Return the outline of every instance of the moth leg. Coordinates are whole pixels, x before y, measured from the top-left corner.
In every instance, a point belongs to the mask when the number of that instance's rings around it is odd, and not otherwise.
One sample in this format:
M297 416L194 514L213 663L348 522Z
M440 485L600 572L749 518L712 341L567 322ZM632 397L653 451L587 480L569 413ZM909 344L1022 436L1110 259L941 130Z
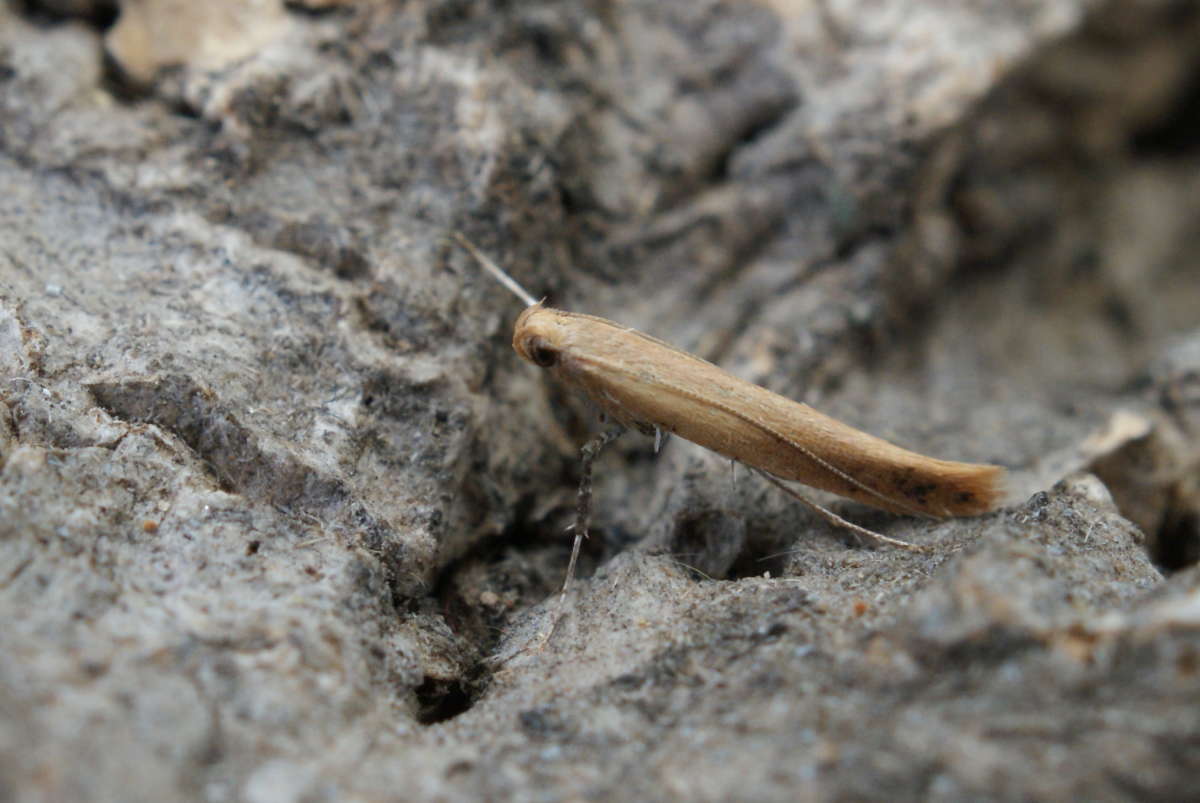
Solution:
M591 513L593 464L605 447L624 433L624 427L614 426L591 440L581 448L581 476L577 498L576 517L572 528L574 532L574 541L564 581L555 609L550 627L543 638L543 644L550 638L562 617L567 593L573 578L583 539L587 537Z
M866 537L875 542L884 544L915 552L928 552L932 551L931 547L916 545L897 539L889 537L853 523L841 517L809 499L785 484L775 476L752 466L748 466L752 470L783 491L812 509L830 523Z

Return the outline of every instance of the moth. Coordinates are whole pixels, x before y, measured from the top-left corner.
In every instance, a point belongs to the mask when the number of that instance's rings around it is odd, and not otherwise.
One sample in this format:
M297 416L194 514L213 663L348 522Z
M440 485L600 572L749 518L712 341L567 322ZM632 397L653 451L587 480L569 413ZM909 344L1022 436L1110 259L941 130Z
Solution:
M571 580L582 538L586 536L590 511L592 463L604 446L628 428L656 437L656 446L665 434L675 435L747 466L836 524L883 543L908 549L921 548L856 525L797 493L783 482L790 481L820 489L893 513L938 518L979 515L997 509L1007 497L1006 471L1002 466L942 460L916 453L849 426L808 406L736 377L713 364L634 329L600 317L551 308L536 300L463 236L456 237L480 264L527 304L514 325L513 348L521 357L553 374L562 383L588 397L616 426L585 445L574 533L575 540L563 594Z

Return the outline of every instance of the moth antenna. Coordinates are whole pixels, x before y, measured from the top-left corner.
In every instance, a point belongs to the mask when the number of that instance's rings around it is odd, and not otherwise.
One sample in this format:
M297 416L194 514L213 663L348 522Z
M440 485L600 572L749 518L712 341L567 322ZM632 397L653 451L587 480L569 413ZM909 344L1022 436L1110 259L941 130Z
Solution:
M472 242L459 232L452 232L451 235L495 278L512 292L528 306L532 306L538 303L522 286L476 247Z

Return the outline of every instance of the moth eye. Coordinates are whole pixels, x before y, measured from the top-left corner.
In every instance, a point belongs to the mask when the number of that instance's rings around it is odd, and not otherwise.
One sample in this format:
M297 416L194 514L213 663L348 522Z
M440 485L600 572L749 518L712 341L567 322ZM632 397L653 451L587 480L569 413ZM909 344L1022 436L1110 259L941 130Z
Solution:
M559 354L557 351L543 344L538 344L533 347L531 354L534 362L539 366L545 368L552 367L557 362Z

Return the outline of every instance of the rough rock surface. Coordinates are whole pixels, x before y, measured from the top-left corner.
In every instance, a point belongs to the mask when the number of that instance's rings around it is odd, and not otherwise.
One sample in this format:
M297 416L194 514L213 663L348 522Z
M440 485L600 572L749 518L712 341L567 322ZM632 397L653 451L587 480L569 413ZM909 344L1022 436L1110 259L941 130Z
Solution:
M566 2L127 2L0 4L0 620L0 800L868 799L1183 798L1200 774L1200 202L1200 9L1188 2L825 0ZM988 517L927 523L828 500L856 522L935 549L925 555L860 544L753 476L693 446L628 436L598 462L594 531L559 629L537 650L566 561L580 446L599 426L587 406L517 359L507 344L519 305L447 237L464 231L539 297L641 328L866 430L926 453L1011 467L1014 504Z

